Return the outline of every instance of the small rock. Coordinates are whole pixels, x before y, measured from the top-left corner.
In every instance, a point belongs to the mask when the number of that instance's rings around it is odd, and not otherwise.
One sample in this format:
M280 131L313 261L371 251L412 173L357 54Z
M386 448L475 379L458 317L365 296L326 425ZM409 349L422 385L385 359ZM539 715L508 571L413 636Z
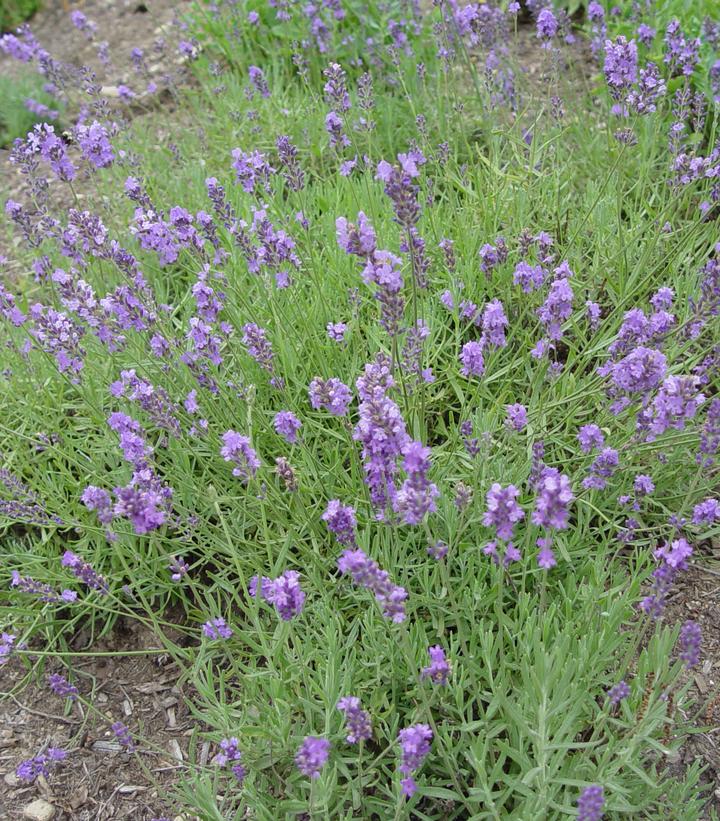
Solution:
M20 780L18 776L14 772L10 772L5 775L3 780L6 784L11 787L15 787L20 784Z
M43 799L38 799L25 807L23 811L23 817L32 821L50 821L55 815L55 807Z

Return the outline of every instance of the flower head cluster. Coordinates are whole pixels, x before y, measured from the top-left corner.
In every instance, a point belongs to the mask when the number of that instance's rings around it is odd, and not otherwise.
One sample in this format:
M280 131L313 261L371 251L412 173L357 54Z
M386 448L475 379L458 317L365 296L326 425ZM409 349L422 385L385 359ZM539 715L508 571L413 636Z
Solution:
M540 478L537 490L538 492L535 509L532 514L533 523L547 529L565 529L568 525L569 505L574 499L569 478L554 468L545 467Z
M606 39L605 46L605 58L604 69L606 80L614 99L621 100L637 79L638 55L637 50L637 45L633 39L629 41L623 36L618 36L615 42Z
M403 622L406 616L404 603L408 592L403 588L395 585L391 582L388 572L380 569L379 565L360 549L351 550L347 549L343 553L338 561L338 567L341 573L350 575L353 583L372 591L382 608L383 615L396 623Z
M410 441L403 447L403 470L408 475L394 498L394 511L400 514L404 523L414 525L421 523L425 515L436 510L435 500L439 495L439 491L436 485L428 480L427 476L430 466L430 448L424 447L420 441Z
M66 313L58 311L51 307L36 303L30 309L30 316L33 322L30 332L41 349L54 356L58 369L62 373L69 372L76 375L84 368L84 351L81 345L81 340L85 332L85 328L73 321Z
M295 444L298 440L298 432L302 424L298 418L290 411L280 411L274 416L273 424L277 433L283 436L289 444Z
M517 403L505 406L507 416L506 417L506 423L509 428L517 432L524 430L528 423L527 410L522 404Z
M329 755L331 743L327 739L311 736L306 736L303 741L295 757L295 762L298 769L302 774L313 779L319 778L321 769L326 765Z
M483 346L480 342L474 341L468 341L463 347L460 356L460 360L462 365L461 372L464 376L469 377L473 376L480 377L484 374L485 366L483 352Z
M392 165L384 160L378 164L376 178L383 181L385 194L392 200L395 213L395 221L407 231L414 227L420 217L420 206L418 200L418 186L413 182L420 175L419 166L425 163L425 157L417 149L404 154L398 154L398 164Z
M249 355L266 371L272 375L274 372L274 354L271 343L267 338L267 333L264 329L253 323L247 323L242 327L243 332L242 343L246 348Z
M399 771L406 777L401 780L401 785L403 792L407 797L411 797L417 790L417 785L411 775L420 768L430 751L430 747L433 737L433 732L427 724L416 724L400 730L397 738L401 748L401 761L398 767Z
M720 503L717 499L709 498L695 505L693 512L692 522L696 525L711 525L716 522L720 522Z
M445 652L441 646L437 645L428 648L428 653L430 657L430 664L422 669L421 674L421 679L429 679L432 683L440 685L447 685L450 673L450 666L445 656Z
M693 418L705 400L705 396L697 390L699 381L698 377L690 376L685 377L667 376L647 412L638 420L638 424L647 427L647 438L650 442L670 429L683 430L687 421Z
M683 538L679 538L665 543L654 551L654 556L663 560L665 564L675 569L685 570L687 563L687 559L693 555L693 547Z
M79 694L78 688L72 684L62 675L58 673L49 674L47 680L50 690L56 695L63 698L68 698L72 701L76 701Z
M300 585L300 575L297 571L287 570L274 580L264 576L259 581L257 576L252 577L249 584L249 592L252 597L259 595L269 604L273 605L282 620L289 621L301 613L305 599L305 594Z
M204 623L202 629L203 635L210 640L223 640L228 639L233 635L233 631L227 624L224 618L218 617Z
M379 516L384 516L386 509L394 500L396 492L394 481L398 468L397 461L408 443L409 439L399 407L388 395L388 391L394 384L388 362L383 359L366 365L363 375L355 382L360 396L359 419L353 433L353 438L361 443L365 481L369 488L371 500Z
M274 170L269 164L265 155L257 150L247 153L236 147L232 152L233 161L232 166L236 174L236 182L241 185L244 191L248 193L258 193L259 189L269 192L270 188L269 182Z
M547 7L542 7L538 13L536 23L537 37L545 41L548 41L555 37L559 29L559 23L551 8Z
M524 512L516 500L520 493L519 489L511 484L504 488L498 483L494 483L486 495L487 509L483 518L483 525L490 527L494 527L498 538L509 543L512 539L515 525L524 518Z
M582 452L587 454L596 448L602 448L604 444L604 436L598 425L594 424L589 424L581 427L578 432L577 437Z
M319 377L315 377L310 384L309 389L310 403L314 409L323 409L335 416L346 416L352 398L352 394L350 388L335 377L324 380Z
M700 659L700 655L702 639L702 633L700 625L693 621L686 621L682 626L678 641L678 645L680 649L680 657L687 668L693 667L697 665Z
M547 335L552 340L558 340L562 338L562 324L571 316L574 296L568 278L559 278L552 282L547 298L537 312Z
M75 135L84 158L96 168L105 168L112 164L115 157L114 152L105 127L95 120L89 125L78 125L75 130Z
M245 779L246 771L242 762L242 754L239 748L239 740L235 737L230 737L220 741L220 752L215 755L213 762L220 767L224 767L230 764L230 769L240 787Z
M58 594L49 584L39 582L28 576L23 576L16 570L11 570L11 576L10 587L15 588L20 591L37 597L40 601L53 604L72 603L77 599L77 593L67 589Z
M64 141L56 134L53 125L43 123L35 126L33 131L29 132L22 150L26 156L38 155L49 164L51 169L60 180L68 182L73 180L76 175L76 168L68 156Z
M505 330L509 324L502 302L495 298L486 304L482 316L482 338L488 344L501 348L505 347L507 343L505 334Z
M348 733L346 737L347 741L352 744L358 743L369 740L372 736L372 726L370 716L368 712L362 709L360 699L354 696L345 696L340 699L337 704L337 709L343 712L345 716L346 726Z
M631 691L629 685L623 680L610 687L607 693L609 703L614 707L629 696Z
M523 260L517 264L513 276L514 284L520 285L524 293L530 293L540 288L543 284L545 279L546 273L545 269L540 265L533 266Z
M329 501L326 509L321 518L326 522L328 528L335 536L338 543L347 547L356 547L356 541L355 530L357 522L354 508L350 506L343 506L339 499Z
M400 293L403 286L403 280L400 268L402 262L400 258L388 251L376 250L367 259L366 265L362 272L362 278L366 284L375 284L377 288L375 295L381 306L381 323L391 337L397 336L400 331L404 307L404 301Z
M357 225L349 223L345 217L336 218L336 231L337 241L340 248L348 254L352 254L365 258L371 257L376 249L376 236L372 225L364 213L360 210L357 217Z
M583 480L583 487L587 489L603 490L607 484L607 479L611 477L617 469L619 464L619 455L617 450L609 447L606 447L597 455L590 468L590 475Z
M111 724L111 729L120 745L128 752L132 752L136 749L130 730L123 722L118 721Z
M40 776L48 777L53 766L67 757L67 752L61 748L49 747L46 752L21 762L16 769L16 774L18 778L24 781L33 783Z
M577 817L578 821L601 821L605 803L604 790L602 786L596 785L591 785L585 788L578 799L578 813Z
M90 564L84 561L76 554L69 550L66 550L62 558L62 566L69 568L75 577L91 589L105 595L109 593L109 587L107 581L98 573L94 570Z
M232 430L228 430L222 437L223 443L220 453L224 460L234 464L232 472L234 476L239 477L245 483L255 475L261 464L256 452L251 446L249 437L244 436Z

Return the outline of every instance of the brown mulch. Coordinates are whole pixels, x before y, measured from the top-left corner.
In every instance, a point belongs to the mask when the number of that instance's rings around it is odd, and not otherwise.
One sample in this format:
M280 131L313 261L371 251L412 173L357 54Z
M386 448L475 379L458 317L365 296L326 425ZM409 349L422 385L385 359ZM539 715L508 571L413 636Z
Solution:
M685 705L678 705L676 717L683 729L692 729L692 734L686 737L677 757L669 763L669 773L680 777L688 766L697 761L707 767L701 779L707 790L706 795L708 800L703 818L711 821L713 811L720 818L720 699L720 567L716 564L702 561L691 565L687 571L680 574L668 602L665 618L668 624L681 623L690 620L697 622L702 628L702 648L700 665L690 672L691 685Z
M100 821L125 818L143 821L171 813L170 792L190 760L190 745L194 745L194 763L206 764L210 757L210 744L197 736L202 727L190 716L187 706L194 693L191 686L180 683L180 672L151 632L139 624L121 620L112 634L94 644L91 652L83 653L88 637L82 629L74 638L70 648L80 654L71 657L72 677L55 658L43 664L43 658L24 655L25 665L15 658L0 668L0 777L4 786L0 793L0 818L21 819L24 807L41 797L56 808L55 821ZM22 761L33 757L51 746L68 750L68 758L53 768L49 776L28 784L16 778L15 769ZM60 673L73 680L83 699L92 704L93 708L54 695L45 683L49 673ZM133 755L125 751L110 727L117 720L128 726L137 749Z

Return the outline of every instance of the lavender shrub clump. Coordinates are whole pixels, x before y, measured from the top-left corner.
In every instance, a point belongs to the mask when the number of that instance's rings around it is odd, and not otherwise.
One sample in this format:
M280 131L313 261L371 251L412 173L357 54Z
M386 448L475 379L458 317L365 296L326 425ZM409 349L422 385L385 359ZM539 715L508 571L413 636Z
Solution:
M660 768L654 751L678 748L715 707L694 705L697 670L713 664L711 599L699 597L690 622L674 623L686 584L701 576L720 532L720 142L715 135L720 97L720 20L709 3L704 16L677 12L682 3L627 0L579 3L355 0L216 1L152 15L130 14L138 42L111 51L110 6L96 22L85 8L53 16L53 30L76 38L72 59L60 57L41 15L0 37L4 73L0 141L8 181L0 215L0 666L16 684L38 686L63 717L14 727L29 744L3 751L19 778L54 787L83 755L81 727L98 723L119 753L94 799L114 807L123 784L143 788L158 740L124 673L155 669L136 689L161 704L183 752L173 767L160 767L167 800L147 817L459 817L698 818L709 812L698 766ZM578 84L577 47L587 35L594 82Z

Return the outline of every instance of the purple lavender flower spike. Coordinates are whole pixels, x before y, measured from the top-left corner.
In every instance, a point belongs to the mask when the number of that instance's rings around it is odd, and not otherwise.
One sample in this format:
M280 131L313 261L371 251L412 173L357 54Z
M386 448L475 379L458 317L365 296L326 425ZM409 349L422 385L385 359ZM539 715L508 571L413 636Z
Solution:
M511 484L504 488L498 483L494 483L487 493L486 500L488 508L483 518L483 525L496 528L497 537L508 543L512 540L515 525L524 518L524 512L516 500L520 494L518 488Z
M24 761L16 768L16 773L17 777L24 781L32 783L41 775L46 778L50 776L50 769L59 762L63 760L67 757L67 752L61 748L49 747L46 752Z
M417 785L411 775L420 768L430 751L430 747L433 737L433 732L427 724L416 724L400 730L397 738L401 748L401 761L398 767L399 771L406 777L400 781L402 790L406 797L410 798L417 791Z
M369 740L372 736L372 729L371 720L368 712L362 709L360 699L354 696L345 696L338 701L337 705L337 709L343 712L345 716L346 726L348 733L346 739L349 743L354 744Z
M522 404L517 403L505 406L507 415L506 422L509 428L518 432L522 431L528 424L527 409Z
M305 594L299 583L300 574L296 571L287 570L274 580L263 578L261 585L261 595L268 603L274 606L278 614L283 621L289 621L301 613L305 599Z
M307 736L303 741L295 757L295 763L299 771L304 775L312 779L316 779L320 777L320 772L327 762L331 744L327 739L317 737Z
M85 562L76 554L68 550L64 554L62 560L62 566L69 568L74 576L90 588L106 596L109 592L109 587L107 581L91 567L89 563Z
M464 344L460 356L462 366L461 372L464 376L469 377L473 376L480 377L484 374L485 367L483 353L483 347L481 343L476 341L471 341Z
M442 685L447 685L450 674L450 665L446 659L444 650L440 645L427 648L431 663L422 669L421 674L421 679L430 679L433 684Z
M225 461L232 462L235 466L232 471L233 475L239 477L244 484L255 475L261 463L255 451L250 444L250 439L232 430L228 430L223 436L223 446L219 452Z
M79 694L78 688L74 685L68 682L64 676L57 673L48 675L47 680L50 690L56 695L63 698L68 698L72 701L76 701Z
M405 524L417 525L421 523L427 513L435 512L436 508L435 499L440 495L436 485L427 479L427 475L430 465L430 449L423 446L421 442L414 441L407 443L403 449L403 468L408 476L395 496L394 505L395 511L401 515Z
M678 641L678 645L680 649L680 657L688 669L699 664L702 639L702 631L700 625L693 621L689 620L684 623L681 629Z
M355 534L356 522L355 510L350 506L343 506L339 499L329 501L326 509L321 518L326 522L328 528L335 536L338 543L347 547L356 547L356 538Z
M338 379L333 377L327 380L315 377L310 384L309 389L310 403L314 409L322 409L335 416L346 416L352 397L351 389Z
M577 817L578 821L601 821L605 803L604 790L602 786L596 785L591 785L585 788L578 799L578 813Z
M129 729L124 723L117 721L112 724L111 728L117 740L124 749L128 752L133 752L136 748Z
M623 680L614 685L608 690L607 695L609 703L613 706L615 706L630 695L630 686Z
M350 575L353 583L372 591L382 608L383 615L396 623L404 621L406 617L404 601L407 597L407 591L403 588L395 585L391 582L387 571L381 570L378 564L372 560L361 549L351 550L347 549L343 553L338 561L338 567L341 573Z
M280 411L274 416L273 424L278 434L284 437L288 443L295 444L298 440L298 432L301 426L300 420L291 411Z

